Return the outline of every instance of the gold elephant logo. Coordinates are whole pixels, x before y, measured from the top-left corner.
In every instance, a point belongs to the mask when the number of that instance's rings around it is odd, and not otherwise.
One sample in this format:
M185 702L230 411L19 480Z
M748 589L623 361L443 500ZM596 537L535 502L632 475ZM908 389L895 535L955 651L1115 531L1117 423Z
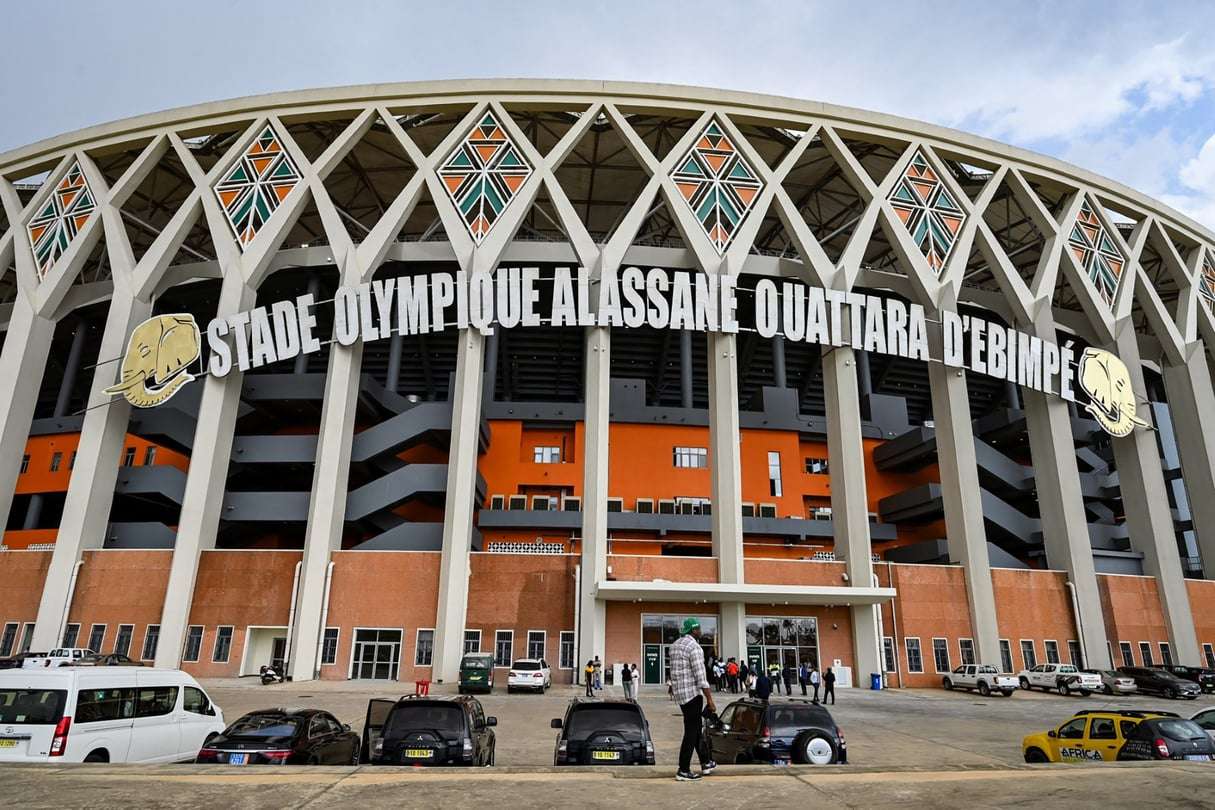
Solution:
M1117 437L1125 437L1136 427L1144 427L1149 424L1136 416L1136 400L1128 368L1119 358L1107 351L1088 347L1082 355L1079 368L1079 384L1091 400L1085 407L1107 433Z
M201 351L200 333L192 314L167 314L147 319L133 330L122 365L119 382L105 389L106 394L121 394L131 405L141 408L149 408L164 403L186 384L195 378L188 371L190 365L199 358Z

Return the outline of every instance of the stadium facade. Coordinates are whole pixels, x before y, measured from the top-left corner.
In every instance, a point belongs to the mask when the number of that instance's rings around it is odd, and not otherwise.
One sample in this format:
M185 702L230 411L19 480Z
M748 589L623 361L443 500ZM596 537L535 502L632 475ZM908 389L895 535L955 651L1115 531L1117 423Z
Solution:
M844 666L856 683L884 671L890 686L929 685L957 663L980 661L1013 670L1038 662L1215 664L1215 437L1203 422L1215 416L1215 234L1141 193L1047 157L924 123L823 104L696 88L572 81L463 81L304 91L195 106L94 127L0 154L0 518L0 654L72 644L117 651L203 676L243 675L284 660L293 678L452 679L466 649L550 660L559 680L575 678L585 659L642 662L646 682L663 682L664 651L684 615L699 615L717 655ZM538 302L555 301L560 280L584 271L583 296L632 266L668 281L702 275L732 280L740 303L737 329L549 322L483 330L442 301L428 329L381 327L375 339L330 340L344 292L391 279L464 279L503 268L530 268ZM769 281L801 296L811 289L925 313L927 358L878 349L853 335L825 344L763 329L752 314ZM1086 401L991 368L943 362L947 324L967 322L972 342L980 321L1056 346L1098 350L1126 365L1126 374ZM210 325L303 297L318 340L311 351L260 351L260 362L208 374ZM191 321L204 332L198 363L188 339Z

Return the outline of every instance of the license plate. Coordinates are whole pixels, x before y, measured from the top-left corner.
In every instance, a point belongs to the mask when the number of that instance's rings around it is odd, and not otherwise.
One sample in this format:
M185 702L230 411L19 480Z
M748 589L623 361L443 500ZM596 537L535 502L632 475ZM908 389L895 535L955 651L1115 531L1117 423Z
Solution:
M414 748L405 750L405 756L411 758L432 758L434 754L433 749L421 749Z
M592 751L592 759L597 760L619 760L620 756L619 752L613 751Z
M16 747L18 741L13 739L0 739L0 748L9 748Z
M228 764L233 765L246 765L248 761L248 755L244 753L234 753L229 755L228 760Z
M1211 756L1203 754L1204 755L1185 755L1185 760L1190 761L1209 761Z

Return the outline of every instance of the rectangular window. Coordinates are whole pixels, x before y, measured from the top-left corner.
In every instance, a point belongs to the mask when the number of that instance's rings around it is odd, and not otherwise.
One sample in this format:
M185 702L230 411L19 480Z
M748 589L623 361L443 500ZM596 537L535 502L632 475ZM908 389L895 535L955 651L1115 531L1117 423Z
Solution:
M212 661L218 663L224 663L228 662L230 655L233 630L232 626L218 626L213 649L213 654Z
M330 627L325 629L322 642L321 665L332 665L336 664L337 652L339 643L340 629L335 627Z
M417 631L415 659L415 666L431 666L433 658L434 629L420 629Z
M1067 644L1069 655L1069 662L1073 665L1080 669L1084 669L1084 664L1082 652L1078 640L1068 640ZM1111 664L1113 659L1111 654Z
M26 453L22 458L20 469L20 473L26 473L28 470L31 457Z
M829 474L829 468L827 459L819 458L807 458L805 461L805 471L809 474Z
M759 517L764 518L776 518L777 516L776 504L759 504Z
M658 510L659 514L675 514L676 510L675 500L664 500L658 500Z
M652 514L654 511L654 501L651 499L646 499L638 498L635 503L635 512L639 514Z
M973 639L959 639L960 663L964 665L972 665L976 663Z
M119 624L113 651L119 655L128 656L130 649L133 633L133 625L127 624Z
M152 717L169 715L174 709L177 701L178 687L163 686L145 687L136 690L137 695L135 717Z
M923 673L923 666L920 642L920 638L909 638L904 639L907 653L907 664L909 673Z
M25 624L23 631L20 652L24 653L30 651L30 649L35 628L33 621Z
M1013 660L1010 641L1002 638L999 642L1002 672L1009 673L1014 672Z
M1059 651L1057 641L1053 640L1046 640L1044 642L1046 662L1056 664L1060 663Z
M1171 666L1173 663L1170 646L1168 642L1159 642L1159 648L1162 664L1166 666Z
M106 625L102 624L95 624L91 626L88 644L88 649L98 653L103 652L102 645L103 645Z
M752 503L742 503L741 508L741 517L751 518L755 516L755 505Z
M529 630L527 637L527 657L531 659L546 659L546 631L541 631Z
M467 628L464 632L463 649L464 654L480 652L481 642L481 630L468 630Z
M121 466L129 467L134 465L136 450L134 447L127 447L124 452L123 461Z
M562 503L562 511L575 512L581 511L581 497L573 496L564 496Z
M559 669L573 669L574 665L574 647L575 635L573 631L562 631L560 634L559 645Z
M495 653L494 664L498 667L509 667L513 661L513 630L497 630L495 638Z
M490 503L490 509L500 511L505 509L505 499L503 495L492 495Z
M54 452L51 457L50 472L58 472L60 468L62 460L62 452Z
M74 721L81 724L130 718L134 716L136 690L129 688L120 689L83 689L78 692Z
M897 665L894 641L892 637L886 636L883 639L883 648L884 668L885 672L897 672Z
M606 511L610 513L621 513L623 510L623 498L613 497L615 498L607 498Z
M782 491L781 464L779 452L769 451L767 454L768 466L769 488L770 496L775 497L782 497Z
M557 507L557 498L553 496L543 495L537 495L532 497L532 507L533 511L556 511Z
M1121 641L1119 643L1119 648L1123 666L1134 666L1134 659L1132 646L1129 642Z
M183 654L182 658L183 662L196 662L199 660L204 628L196 625L188 628Z
M703 447L680 447L678 446L673 448L673 463L676 468L707 468L707 449Z
M146 630L140 658L146 661L154 661L158 645L160 625L148 625Z
M1024 669L1031 669L1037 665L1035 646L1033 640L1021 640L1020 645Z
M1153 657L1151 645L1149 642L1139 642L1139 648L1143 666L1148 667L1153 666Z
M157 451L156 446L148 446L145 451L143 463L146 466L154 465Z
M947 639L943 638L932 638L933 647L934 661L936 672L941 673L949 673L951 670Z
M66 625L62 643L62 647L72 648L76 647L81 626L78 622Z
M17 633L19 627L18 623L12 622L4 624L3 632L0 636L0 657L6 657L11 655L16 641Z
M536 446L534 449L534 463L541 464L552 464L561 463L561 448L558 446Z
M1203 651L1206 661L1207 668L1215 668L1215 646L1210 643L1204 643L1202 646Z
M509 509L513 511L526 510L527 506L527 497L524 495L512 495L509 499Z

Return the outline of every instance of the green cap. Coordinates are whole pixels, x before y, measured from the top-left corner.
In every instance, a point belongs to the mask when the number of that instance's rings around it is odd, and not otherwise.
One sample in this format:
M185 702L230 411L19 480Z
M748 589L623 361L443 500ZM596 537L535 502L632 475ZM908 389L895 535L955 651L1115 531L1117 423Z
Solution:
M683 621L682 628L682 634L686 635L692 632L691 631L700 627L698 619L694 617L688 617Z

